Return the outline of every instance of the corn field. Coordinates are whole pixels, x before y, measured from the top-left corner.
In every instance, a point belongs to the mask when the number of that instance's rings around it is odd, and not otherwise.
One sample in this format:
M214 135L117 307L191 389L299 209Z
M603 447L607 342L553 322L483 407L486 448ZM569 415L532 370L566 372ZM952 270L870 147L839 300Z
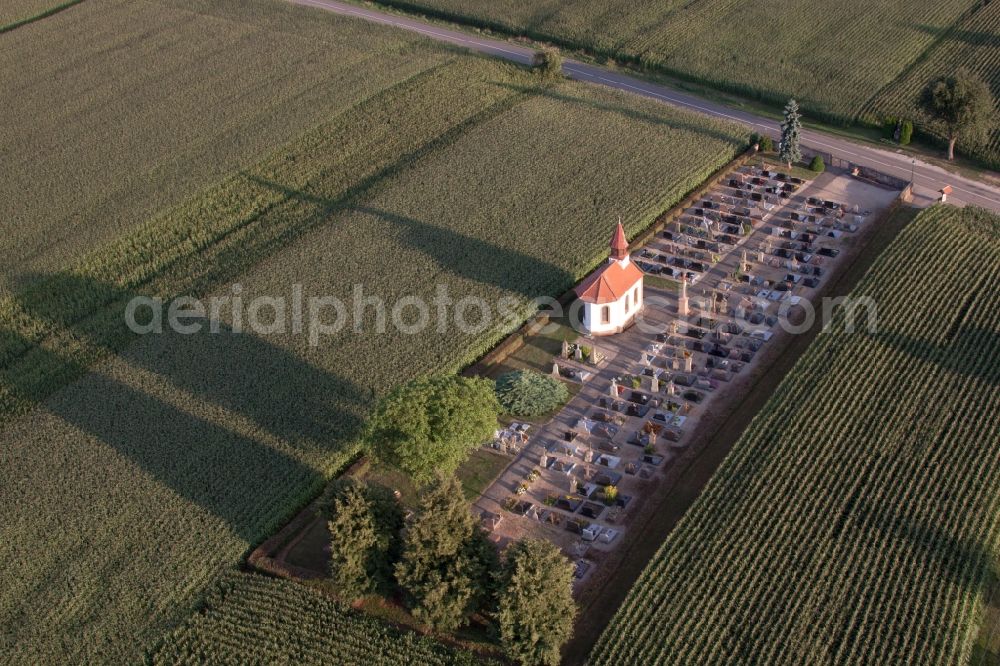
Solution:
M739 0L703 0L696 2L652 0L609 0L555 1L543 4L526 0L378 0L382 3L561 45L617 61L633 63L686 80L781 106L793 96L808 116L834 123L879 122L888 115L913 114L911 102L935 75L948 71L957 61L981 73L993 82L994 95L999 95L996 82L998 38L996 3L985 0L895 0L826 2L821 0L743 2ZM997 138L988 146L966 145L966 153L997 167Z
M448 59L450 54L412 34L337 21L322 13L302 12L278 3L255 3L189 0L88 0L70 9L2 35L0 42L0 97L19 101L6 106L0 126L0 142L6 155L18 156L17 168L6 169L0 184L0 200L5 202L3 234L0 238L0 295L18 289L38 275L64 268L233 172L251 166L308 129L380 91Z
M482 663L469 654L408 631L401 631L362 613L348 609L317 591L292 582L255 575L234 573L226 577L210 597L205 607L168 636L150 661L155 665L210 664L265 664L284 663L352 666L358 664L393 666L406 663L433 666Z
M981 210L937 206L922 213L891 245L852 294L870 298L877 304L877 331L867 331L863 315L854 334L847 332L844 312L819 336L749 427L701 496L649 564L592 653L590 664L728 663L955 664L967 661L976 637L984 590L1000 547L1000 311L1000 218Z
M455 369L486 351L527 314L531 296L560 293L607 255L607 235L619 214L633 234L746 146L745 131L628 96L568 82L545 86L523 69L424 43L401 42L396 32L277 2L240 3L170 0L166 3L87 1L100 10L107 30L81 31L71 22L72 39L102 39L119 20L144 26L149 38L121 36L122 64L147 41L181 44L189 33L229 26L245 39L217 39L220 59L269 67L270 57L257 35L293 54L299 37L286 37L284 26L318 21L326 44L385 44L384 52L359 60L351 50L331 64L318 90L354 98L328 107L323 117L234 171L232 160L225 176L201 182L199 190L141 220L102 228L59 258L49 256L26 283L12 278L0 302L0 469L4 483L0 514L2 652L17 664L139 661L254 545L273 532L357 451L356 437L374 397L423 371ZM228 318L218 334L136 336L124 327L123 312L132 296L228 295L237 280L247 302L257 295L286 296L295 282L309 295L348 297L355 283L389 303L404 295L427 296L439 282L459 297L513 298L515 316L473 333L356 334L349 328L314 345L289 331L271 335L235 334ZM17 224L45 237L55 223L22 207ZM173 75L177 62L140 59L149 78ZM40 164L39 173L72 171L74 148L65 151L69 164ZM397 50L413 60L399 76L388 76ZM239 96L268 95L267 86L246 84ZM32 25L51 30L68 11ZM235 117L230 132L257 134ZM142 136L154 117L132 120ZM48 107L43 94L31 102L40 114ZM175 157L181 173L193 153ZM164 5L181 12L162 22ZM39 159L25 147L17 159Z
M997 108L997 117L1000 115L1000 79L1000 4L990 1L977 8L975 12L952 28L924 57L891 85L869 102L864 113L872 120L882 117L904 117L919 119L923 116L918 106L920 94L927 82L943 75L947 75L963 67L977 74L990 86ZM958 140L959 152L978 157L995 169L1000 168L1000 123L996 123L985 141Z

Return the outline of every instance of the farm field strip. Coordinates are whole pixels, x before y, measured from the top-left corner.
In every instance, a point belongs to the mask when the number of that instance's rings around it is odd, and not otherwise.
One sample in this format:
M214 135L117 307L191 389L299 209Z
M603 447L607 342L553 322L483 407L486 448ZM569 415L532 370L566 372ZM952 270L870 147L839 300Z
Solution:
M301 663L393 665L403 663L417 663L429 666L475 663L471 656L426 637L392 628L385 623L347 608L318 592L297 583L250 574L233 573L227 576L207 601L206 608L196 614L168 636L152 657L153 664L235 663Z
M995 100L1000 100L1000 7L994 2L984 4L970 16L956 25L917 64L868 103L862 113L872 117L897 116L919 118L921 113L918 108L919 96L923 85L934 77L947 74L963 67L975 72L990 86ZM995 127L984 143L959 140L960 150L973 152L981 157L993 168L1000 168L1000 127ZM996 103L1000 110L1000 102Z
M991 3L972 0L907 3L890 0L874 3L851 0L833 5L812 0L789 6L773 0L749 4L732 0L710 0L692 3L641 1L627 4L617 0L553 1L542 6L523 0L500 2L449 0L378 0L381 4L581 50L598 58L635 63L680 79L703 83L720 90L778 105L794 96L808 115L835 124L858 122L880 124L884 116L903 112L915 119L912 106L874 102L889 91L908 100L918 95L930 78L944 70L926 67L954 51L961 52L960 61L992 81L996 68L991 66L999 34L986 15L996 12ZM995 138L988 147L968 142L963 149L992 168L996 166Z
M357 450L356 435L374 396L423 371L454 369L478 356L519 321L504 321L468 335L358 335L345 331L312 348L302 336L233 334L225 321L220 334L135 336L123 326L122 313L131 296L222 295L238 279L247 301L259 294L282 296L297 282L310 294L348 296L355 281L390 302L402 295L427 295L436 281L448 284L454 296L513 297L518 317L526 314L531 296L559 293L599 261L608 224L621 214L633 234L746 146L745 130L618 94L565 81L551 86L516 67L421 42L403 43L394 32L279 3L258 3L255 15L243 4L172 0L170 7L192 7L192 17L159 27L167 43L191 31L186 21L235 22L251 35L264 30L280 43L284 22L370 36L373 43L419 55L410 69L343 91L345 101L293 138L195 194L14 288L0 301L0 473L8 482L0 509L0 553L12 582L0 591L0 621L13 629L4 642L20 663L136 660L190 611L205 590L301 505ZM159 16L160 6L144 2L122 5L107 1L132 23ZM345 55L345 67L390 72L394 60L385 54L362 63ZM245 39L227 47L238 61L250 47Z
M0 34L21 26L82 2L84 0L7 0L0 9Z
M309 128L454 55L416 36L357 23L344 30L342 21L277 5L262 14L253 5L225 0L215 3L192 0L88 0L75 8L2 36L0 50L0 95L19 102L8 107L0 128L0 144L10 169L0 185L0 198L9 203L0 251L7 260L0 269L0 295L17 291L44 274L64 269L236 170L248 168ZM16 66L30 60L32 67Z
M937 207L922 214L895 242L854 292L878 302L879 332L845 334L843 316L816 341L743 436L726 462L644 573L593 653L591 662L686 663L755 658L771 663L818 659L841 663L958 662L970 654L985 583L1000 540L997 499L1000 424L997 368L989 363L1000 351L1000 312L992 285L1000 278L1000 220L978 210ZM941 307L940 294L952 294L951 307Z

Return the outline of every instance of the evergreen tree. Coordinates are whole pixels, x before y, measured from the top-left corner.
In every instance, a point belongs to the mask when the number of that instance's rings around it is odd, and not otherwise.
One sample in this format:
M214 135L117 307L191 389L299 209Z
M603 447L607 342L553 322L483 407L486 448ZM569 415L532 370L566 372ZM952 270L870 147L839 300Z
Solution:
M369 567L372 550L376 547L378 540L370 505L359 487L353 486L346 489L342 495L333 500L332 515L328 522L331 544L330 576L336 587L346 596L354 599L372 590L373 581Z
M399 532L402 526L402 514L398 503L388 489L375 485L367 485L349 478L332 485L321 511L329 518L327 522L331 543L329 572L333 583L346 597L355 598L387 586L392 580L392 566L398 557L399 545Z
M528 539L509 546L501 577L498 619L502 643L508 656L518 662L527 665L554 666L559 663L561 647L571 636L576 609L572 596L572 565L553 544L547 541Z
M440 632L453 632L467 622L468 616L482 606L490 589L491 559L495 560L495 552L490 557L491 545L486 543L465 499L459 482L452 476L442 476L422 495L416 516L406 531L401 559L395 569L397 581L406 594L414 617Z
M789 168L796 162L802 159L800 148L801 118L797 102L792 98L786 105L784 111L784 119L781 125L781 137L778 155L779 159L787 164Z

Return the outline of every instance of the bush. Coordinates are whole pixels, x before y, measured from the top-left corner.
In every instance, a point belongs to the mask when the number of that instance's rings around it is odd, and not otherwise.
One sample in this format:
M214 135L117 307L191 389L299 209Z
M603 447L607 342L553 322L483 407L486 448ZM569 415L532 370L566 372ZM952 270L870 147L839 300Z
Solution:
M825 169L825 163L822 157L818 155L815 155L810 164L810 169L817 173L822 173Z
M496 394L500 404L506 413L521 417L533 417L548 413L558 408L568 400L569 394L566 385L553 377L529 370L518 370L501 375L496 381Z
M912 121L904 120L901 125L899 144L905 146L911 143L913 131L913 125Z
M766 152L770 152L774 150L773 141L771 136L754 133L751 138L751 144L758 144L760 151Z
M543 48L536 52L533 57L532 68L546 78L554 78L562 75L562 71L563 59L558 50L551 48Z
M898 123L898 119L894 117L887 117L883 123L883 131L884 137L890 140L895 140L895 134Z

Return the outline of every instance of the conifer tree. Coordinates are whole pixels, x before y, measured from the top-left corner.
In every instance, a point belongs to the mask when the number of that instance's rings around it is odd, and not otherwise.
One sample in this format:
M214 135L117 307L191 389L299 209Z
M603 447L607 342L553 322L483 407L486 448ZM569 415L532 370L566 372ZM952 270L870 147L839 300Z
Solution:
M559 663L561 647L571 636L576 609L572 594L572 563L563 556L556 546L547 541L527 539L513 545L507 550L505 563L501 576L498 619L502 642L509 657L524 665L554 666Z
M401 559L395 569L397 581L406 594L414 617L440 632L453 632L467 622L468 616L482 606L490 589L491 568L496 556L491 544L484 544L485 540L465 498L460 483L452 476L442 476L423 493L414 521L407 528Z
M796 162L802 159L800 147L801 119L797 102L791 98L784 108L784 119L781 125L781 137L778 156L781 161L786 163L789 168Z

